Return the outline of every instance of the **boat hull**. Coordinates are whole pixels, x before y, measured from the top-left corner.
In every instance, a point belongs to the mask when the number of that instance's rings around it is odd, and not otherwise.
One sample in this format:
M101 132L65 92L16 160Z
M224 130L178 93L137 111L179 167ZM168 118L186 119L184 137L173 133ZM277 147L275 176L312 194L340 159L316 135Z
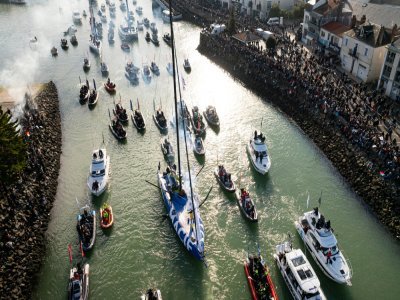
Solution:
M104 82L104 86L107 92L110 92L108 93L112 94L116 92L116 87L111 87L105 83Z
M166 123L165 127L161 126L158 121L155 115L153 115L153 119L157 127L162 131L167 131L168 129L168 127Z
M251 221L252 222L258 222L258 216L256 208L254 203L252 199L251 200L254 207L254 215L253 217L247 213L245 209L242 204L243 200L242 202L240 195L238 191L236 191L235 194L238 206L239 206L240 210L247 220Z
M253 156L251 151L250 148L249 143L246 147L247 152L249 157L249 159L253 167L256 171L262 175L264 175L268 173L269 169L269 167L262 167L256 162L256 158L254 157Z
M233 193L236 191L236 187L234 182L232 180L232 187L229 187L225 186L225 185L221 180L218 174L218 169L216 169L215 171L214 169L214 174L218 182L223 189L224 190L228 192Z
M119 140L122 141L126 139L127 135L126 130L125 133L123 136L118 135L114 130L111 124L109 124L109 126L110 130L115 137Z
M98 101L99 95L99 94L100 93L96 92L96 96L94 100L91 102L90 99L90 95L89 98L88 104L89 108L94 108L96 105Z
M133 114L131 116L132 121L134 125L137 129L137 130L142 131L144 131L146 129L145 120L142 114L143 122L144 125L141 127L139 127Z
M112 208L109 204L108 209L109 207L109 218L110 220L108 224L106 224L104 223L102 218L103 214L103 208L100 208L100 224L101 228L106 229L110 228L113 224L114 221Z

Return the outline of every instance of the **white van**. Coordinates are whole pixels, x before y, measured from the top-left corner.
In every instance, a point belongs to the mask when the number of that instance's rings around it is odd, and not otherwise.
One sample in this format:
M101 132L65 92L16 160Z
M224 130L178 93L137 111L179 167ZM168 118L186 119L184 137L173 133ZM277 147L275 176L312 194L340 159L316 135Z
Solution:
M223 24L211 24L210 28L212 36L213 35L217 35L223 32L226 28L227 27Z
M280 18L278 17L271 17L273 18L269 18L269 20L267 22L268 25L279 25L280 23Z

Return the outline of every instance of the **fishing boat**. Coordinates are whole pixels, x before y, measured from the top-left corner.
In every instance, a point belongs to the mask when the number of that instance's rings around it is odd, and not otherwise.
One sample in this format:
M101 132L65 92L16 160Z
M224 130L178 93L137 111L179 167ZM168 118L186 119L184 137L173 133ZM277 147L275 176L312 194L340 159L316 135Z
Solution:
M141 300L162 300L162 296L160 290L156 289L148 289L145 294L144 293L141 297Z
M92 154L92 161L89 174L87 181L87 185L92 194L96 196L100 196L107 188L109 180L110 172L110 157L108 156L105 148L101 149L95 149Z
M86 252L92 249L94 245L96 236L96 210L89 210L89 206L81 207L79 214L77 216L77 228L80 244L81 242L81 247L84 252Z
M82 19L81 15L79 11L73 11L72 18L74 23L77 24L81 24Z
M104 86L107 92L110 92L108 93L112 94L116 92L116 84L111 81L109 77L107 80L108 81L104 83Z
M130 47L129 44L125 43L124 43L121 44L121 48L124 52L125 51L129 52L130 51Z
M149 27L150 23L149 19L145 17L143 20L143 23L145 27Z
M158 35L156 33L152 33L151 38L152 43L156 46L160 46L159 45Z
M157 34L158 32L158 30L155 22L151 22L150 25L150 30L153 32L151 33Z
M89 264L85 263L81 268L81 263L77 263L77 266L70 269L68 288L68 300L77 300L75 299L83 300L87 300L89 297Z
M101 61L101 72L103 76L107 76L109 72L109 69L107 64L103 61L102 63Z
M189 59L184 59L184 61L183 65L184 69L186 72L190 72L191 70L191 66L189 62Z
M150 69L155 75L159 75L160 73L159 67L157 65L154 61L152 63L151 61Z
M305 299L310 300L327 300L320 286L320 282L312 267L303 252L299 249L292 249L291 242L286 242L276 246L276 252L274 255L278 268L293 298L297 300L301 300Z
M153 116L154 121L157 126L160 130L164 131L168 130L168 126L167 121L162 110L159 108Z
M192 110L192 119L191 117L193 131L194 131L196 135L201 135L205 133L206 127L202 117L197 106L194 106Z
M90 61L88 58L84 58L83 66L83 70L86 72L89 71L91 66Z
M205 155L205 150L202 138L200 136L194 135L193 138L193 149L194 153L198 155L203 156Z
M231 178L231 174L227 172L224 166L223 165L219 165L214 171L214 174L217 180L220 185L225 191L230 192L232 193L236 191L236 187L235 184Z
M209 105L203 113L204 116L207 122L211 125L216 127L220 125L219 117L214 106Z
M248 254L244 263L244 268L247 279L253 300L271 299L275 300L279 300L274 284L271 277L269 269L259 251L258 255L254 255Z
M150 81L152 76L151 77L151 72L149 67L146 63L145 65L144 63L142 71L143 77L144 80L146 81Z
M150 34L148 33L150 32L146 32L145 39L147 42L150 42L151 38Z
M74 46L78 45L78 41L76 36L77 35L73 34L70 39L70 43Z
M133 110L133 108L132 101L130 101L132 113L131 118L134 125L137 129L137 130L142 131L146 129L145 119L141 111L140 110L139 102L137 99L137 105L138 105L137 109Z
M129 119L128 120L128 115L126 111L126 109L124 109L121 103L117 103L114 108L113 111L114 116L117 118L120 123L125 124L127 123Z
M119 119L115 119L110 122L109 127L111 131L116 138L121 141L126 139L127 135L127 134L121 123L117 120Z
M269 171L271 165L271 161L268 152L267 146L265 143L265 137L260 131L259 135L256 130L253 135L249 141L246 148L250 159L251 163L256 171L263 175Z
M61 39L60 45L61 43L61 47L63 50L67 50L69 47L67 39Z
M241 188L239 192L239 190L235 192L236 199L240 209L243 214L249 221L256 222L258 221L258 216L256 208L254 202L245 188Z
M51 50L51 55L53 56L57 56L58 55L58 51L56 47L52 47Z
M172 165L174 163L175 155L172 144L170 142L167 138L163 138L165 139L161 139L160 146L161 144L161 149L166 160L168 164L168 165Z
M88 104L89 108L93 108L97 103L98 102L99 94L96 88L96 85L94 80L93 79L94 86L94 90L91 90L90 93L88 101Z
M318 206L311 211L305 212L295 223L296 229L316 262L326 276L337 283L351 285L352 270L344 256L343 252L339 250L338 243L332 228L330 220L326 221L324 216L320 213Z
M161 172L161 167L159 162L157 175L158 183L162 197L168 216L177 235L184 246L197 260L205 261L204 247L205 231L201 217L199 207L199 196L193 189L191 173L189 162L187 167L188 179L183 187L182 176L182 172L180 155L180 151L177 151L178 163L177 174L168 166L165 172ZM180 135L178 118L178 105L176 87L176 77L173 78L174 89L175 119L178 149L179 149ZM175 62L175 49L172 49L172 61ZM186 137L185 130L187 126L183 125L184 137ZM171 21L171 32L173 32L173 24ZM186 155L187 153L187 144L185 143Z
M172 42L171 37L169 33L165 33L163 36L163 39L168 46L171 46L172 44Z
M85 104L88 101L90 92L89 83L87 79L86 82L86 83L82 85L81 84L79 96L79 100L81 104Z
M99 38L101 34L98 26L96 26L96 21L94 16L93 15L93 11L91 6L90 8L90 16L91 33L89 43L89 49L96 54L101 54L102 44Z
M137 6L136 9L137 14L140 15L143 13L143 8L141 6Z
M106 229L110 228L113 224L114 221L112 207L108 203L104 203L100 209L100 224L101 228Z

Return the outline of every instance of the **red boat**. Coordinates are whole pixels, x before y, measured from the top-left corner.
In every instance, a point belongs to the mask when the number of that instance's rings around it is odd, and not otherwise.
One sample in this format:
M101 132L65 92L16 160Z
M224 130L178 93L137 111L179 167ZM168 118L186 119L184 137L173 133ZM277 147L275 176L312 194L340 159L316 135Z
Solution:
M244 264L244 268L247 279L249 285L253 300L277 300L279 299L277 294L269 272L269 269L260 255L248 255Z
M105 83L104 84L105 89L110 93L115 93L116 91L116 84L112 82L108 79L109 80Z

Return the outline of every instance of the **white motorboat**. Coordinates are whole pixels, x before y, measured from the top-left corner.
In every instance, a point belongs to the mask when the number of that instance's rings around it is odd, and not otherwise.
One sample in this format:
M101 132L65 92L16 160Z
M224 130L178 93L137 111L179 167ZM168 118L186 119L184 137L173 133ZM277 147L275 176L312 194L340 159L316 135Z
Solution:
M256 130L253 137L252 136L246 148L251 162L253 166L256 171L263 175L269 171L271 164L271 162L268 151L267 146L265 143L265 138L261 132L258 135Z
M325 218L319 211L317 206L313 211L305 212L295 223L296 228L308 249L311 253L314 259L326 276L338 283L351 285L352 271L342 252L338 249L337 241L329 220L325 222Z
M144 27L143 22L138 20L137 23L137 30L142 31L144 30Z
M74 23L79 24L81 23L82 19L81 15L79 11L73 11L73 13L72 18Z
M168 72L172 77L173 74L173 67L172 63L169 62L166 67L166 68Z
M150 23L150 28L153 34L157 34L158 32L158 30L155 22L151 22L153 23Z
M132 21L131 22L135 21L134 13L132 11L128 11L127 16L125 16L125 20L128 22Z
M143 12L143 8L141 6L137 6L136 9L137 14L141 15Z
M88 187L93 195L98 196L102 194L106 189L109 181L110 171L110 157L108 156L105 148L101 149L97 149L93 151L92 158L92 163L90 168L90 172L88 177L87 182Z
M138 32L134 27L129 25L129 22L128 24L122 25L120 25L118 32L122 39L123 39L126 41L130 41L138 38Z
M193 149L194 153L201 156L205 155L205 150L203 141L201 137L199 136L193 136Z
M163 21L169 23L170 21L170 11L168 10L163 10L162 13L162 17Z
M291 242L287 242L276 246L276 252L274 256L278 267L290 292L294 299L299 300L323 300L327 299L324 294L320 286L320 282L312 267L303 252L299 249L292 249Z
M152 77L150 69L148 65L146 64L144 64L143 67L143 76L144 80L148 81L151 80L151 76Z
M158 35L156 33L152 33L151 36L150 40L151 40L154 45L159 46L159 44Z

